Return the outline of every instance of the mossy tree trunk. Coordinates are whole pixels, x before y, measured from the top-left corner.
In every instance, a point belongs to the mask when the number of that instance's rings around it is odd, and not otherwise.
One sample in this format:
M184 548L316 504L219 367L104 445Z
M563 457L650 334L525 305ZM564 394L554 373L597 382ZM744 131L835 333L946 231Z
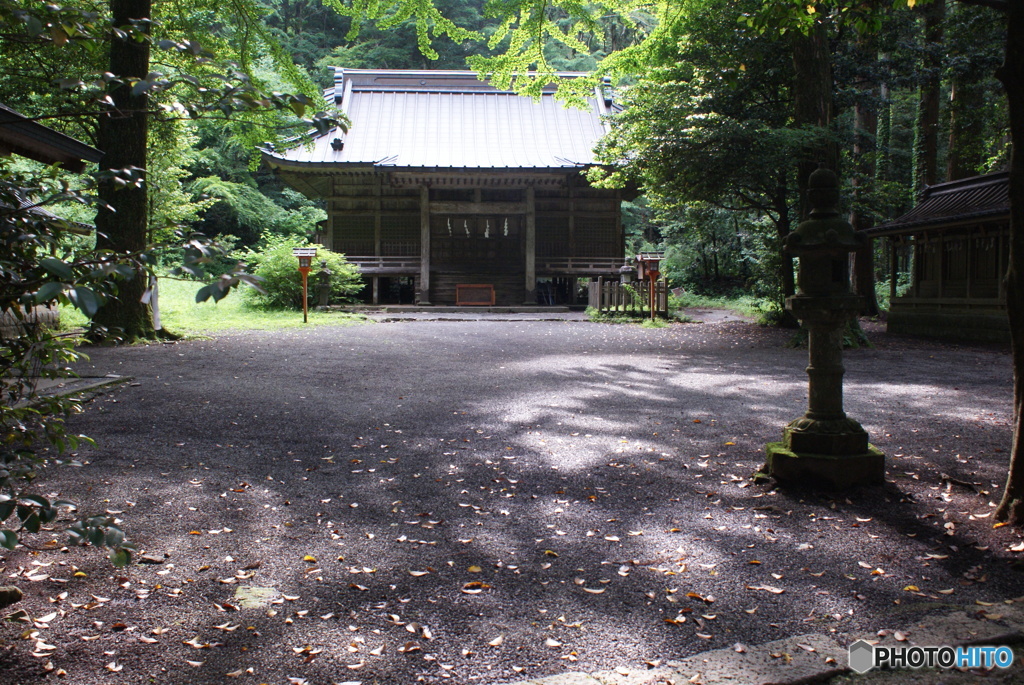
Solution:
M921 78L919 91L914 153L915 175L915 196L926 187L938 183L938 146L940 123L940 98L942 93L941 82L942 71L943 27L945 12L945 0L935 0L921 9L923 16Z
M134 168L144 175L147 159L148 96L144 88L133 88L135 83L146 78L149 72L150 44L129 32L124 38L112 37L109 42L110 69L122 82L112 83L109 93L113 106L99 117L98 146L104 153L100 163L100 171ZM124 254L141 253L146 247L148 218L147 190L144 182L122 185L106 180L99 187L98 196L109 208L101 207L96 217L97 247ZM120 282L117 296L108 300L95 315L94 321L112 331L118 329L125 340L156 337L149 306L140 301L148 285L148 275L140 272L135 278ZM151 16L151 0L110 0L113 27L127 27L135 23L137 28L145 28L145 23Z
M875 223L864 209L864 188L869 185L875 174L875 133L878 125L877 108L877 85L875 81L873 60L876 51L873 36L859 36L856 47L862 71L856 76L857 97L854 106L854 144L852 158L851 180L853 205L848 219L855 230L867 229ZM875 242L869 239L864 245L852 253L853 292L865 298L865 307L862 313L869 316L878 316L879 308L875 293Z
M821 165L838 172L838 149L831 131L833 112L833 89L832 54L826 24L818 20L807 33L793 32L791 41L794 71L793 99L794 103L794 126L798 128L818 128L818 136L814 143L803 150L797 165L796 181L799 198L799 221L806 219L810 210L807 198L808 182L811 174ZM784 324L795 327L798 322L787 309ZM782 262L792 265L792 257L786 253ZM790 273L787 280L793 279Z
M792 45L794 72L794 124L796 128L813 127L819 128L819 135L814 145L803 151L797 166L797 185L800 196L800 220L805 219L809 210L806 194L810 174L822 164L827 168L838 172L838 148L831 134L833 111L833 90L832 57L826 24L818 20L807 33L793 32Z

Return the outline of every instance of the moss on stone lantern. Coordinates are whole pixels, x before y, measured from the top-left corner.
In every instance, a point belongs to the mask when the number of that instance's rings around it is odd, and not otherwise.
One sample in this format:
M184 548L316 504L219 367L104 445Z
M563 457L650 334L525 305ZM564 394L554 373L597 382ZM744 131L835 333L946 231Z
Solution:
M782 484L810 487L837 488L884 482L884 455L869 443L866 431L843 411L842 333L846 325L863 307L863 299L850 291L849 254L861 246L865 238L839 215L839 181L831 170L818 169L810 176L808 198L812 208L808 216L786 240L784 249L799 258L797 295L787 298L786 307L808 331L809 349L809 400L806 414L785 427L782 442L768 443L765 472Z

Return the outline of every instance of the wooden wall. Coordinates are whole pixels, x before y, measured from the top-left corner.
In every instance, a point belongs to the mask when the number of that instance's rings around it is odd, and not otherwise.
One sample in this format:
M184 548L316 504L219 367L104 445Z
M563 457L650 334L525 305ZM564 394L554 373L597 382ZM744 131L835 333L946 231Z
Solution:
M1002 281L1008 265L1008 225L1004 223L982 224L922 230L901 239L913 253L913 274L910 288L906 295L892 299L887 326L889 332L914 334L953 339L992 341L1007 341L1010 335Z
M481 175L475 188L472 174L456 183L439 171L429 192L430 252L430 303L454 304L456 284L494 284L496 304L522 305L526 296L527 204L525 187L532 182L511 176ZM327 239L332 249L353 258L375 256L422 257L420 187L382 172L344 173L331 178L331 195L326 198L328 211ZM590 188L576 172L567 175L539 178L535 190L535 261L540 272L547 261L580 258L606 260L613 276L612 262L621 265L625 253L618 192ZM573 275L561 269L559 276ZM409 268L408 275L420 275Z

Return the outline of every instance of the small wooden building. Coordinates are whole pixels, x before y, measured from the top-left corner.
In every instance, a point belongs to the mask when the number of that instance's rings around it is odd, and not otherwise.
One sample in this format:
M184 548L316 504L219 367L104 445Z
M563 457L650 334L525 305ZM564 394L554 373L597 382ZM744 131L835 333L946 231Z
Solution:
M586 109L568 108L555 99L553 83L538 101L482 83L473 72L445 71L356 70L336 68L334 86L325 93L351 120L350 130L314 137L309 145L283 151L265 150L262 158L289 184L310 198L325 200L328 217L321 242L356 264L372 285L367 299L377 303L533 305L575 303L578 277L616 276L624 260L624 239L620 214L621 191L591 188L584 174L595 163L593 148L605 131L612 104L609 92L597 88Z
M894 221L866 230L872 238L884 238L890 241L891 300L888 324L888 331L946 338L1003 342L1009 340L1009 325L1005 300L1004 277L1008 268L1010 207L1008 173L1002 172L929 186L916 207ZM910 259L911 277L909 290L902 296L895 297L897 266L901 253Z

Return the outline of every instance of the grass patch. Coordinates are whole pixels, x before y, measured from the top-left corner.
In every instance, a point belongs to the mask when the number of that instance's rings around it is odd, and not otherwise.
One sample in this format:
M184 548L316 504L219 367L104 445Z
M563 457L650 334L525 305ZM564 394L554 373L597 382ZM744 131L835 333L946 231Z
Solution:
M635 311L600 311L593 307L589 307L585 310L589 320L596 323L623 324L637 324L645 328L663 328L669 326L669 321L662 318L651 319L649 314ZM683 319L675 318L674 321L682 321L688 317L683 317Z
M752 319L764 325L773 325L777 323L781 312L776 304L766 298L755 297L747 295L735 296L713 296L685 293L681 295L670 295L669 308L674 311L690 308L724 309L734 311L744 316Z
M163 328L178 335L195 336L229 330L274 330L306 326L347 325L365 322L364 316L333 311L326 312L310 310L308 315L309 323L304 325L301 311L285 310L268 311L249 308L243 300L240 292L234 292L218 303L209 302L195 303L195 293L202 285L197 282L160 278L159 283L159 304ZM87 325L87 320L79 311L71 307L61 307L61 328L69 329Z

